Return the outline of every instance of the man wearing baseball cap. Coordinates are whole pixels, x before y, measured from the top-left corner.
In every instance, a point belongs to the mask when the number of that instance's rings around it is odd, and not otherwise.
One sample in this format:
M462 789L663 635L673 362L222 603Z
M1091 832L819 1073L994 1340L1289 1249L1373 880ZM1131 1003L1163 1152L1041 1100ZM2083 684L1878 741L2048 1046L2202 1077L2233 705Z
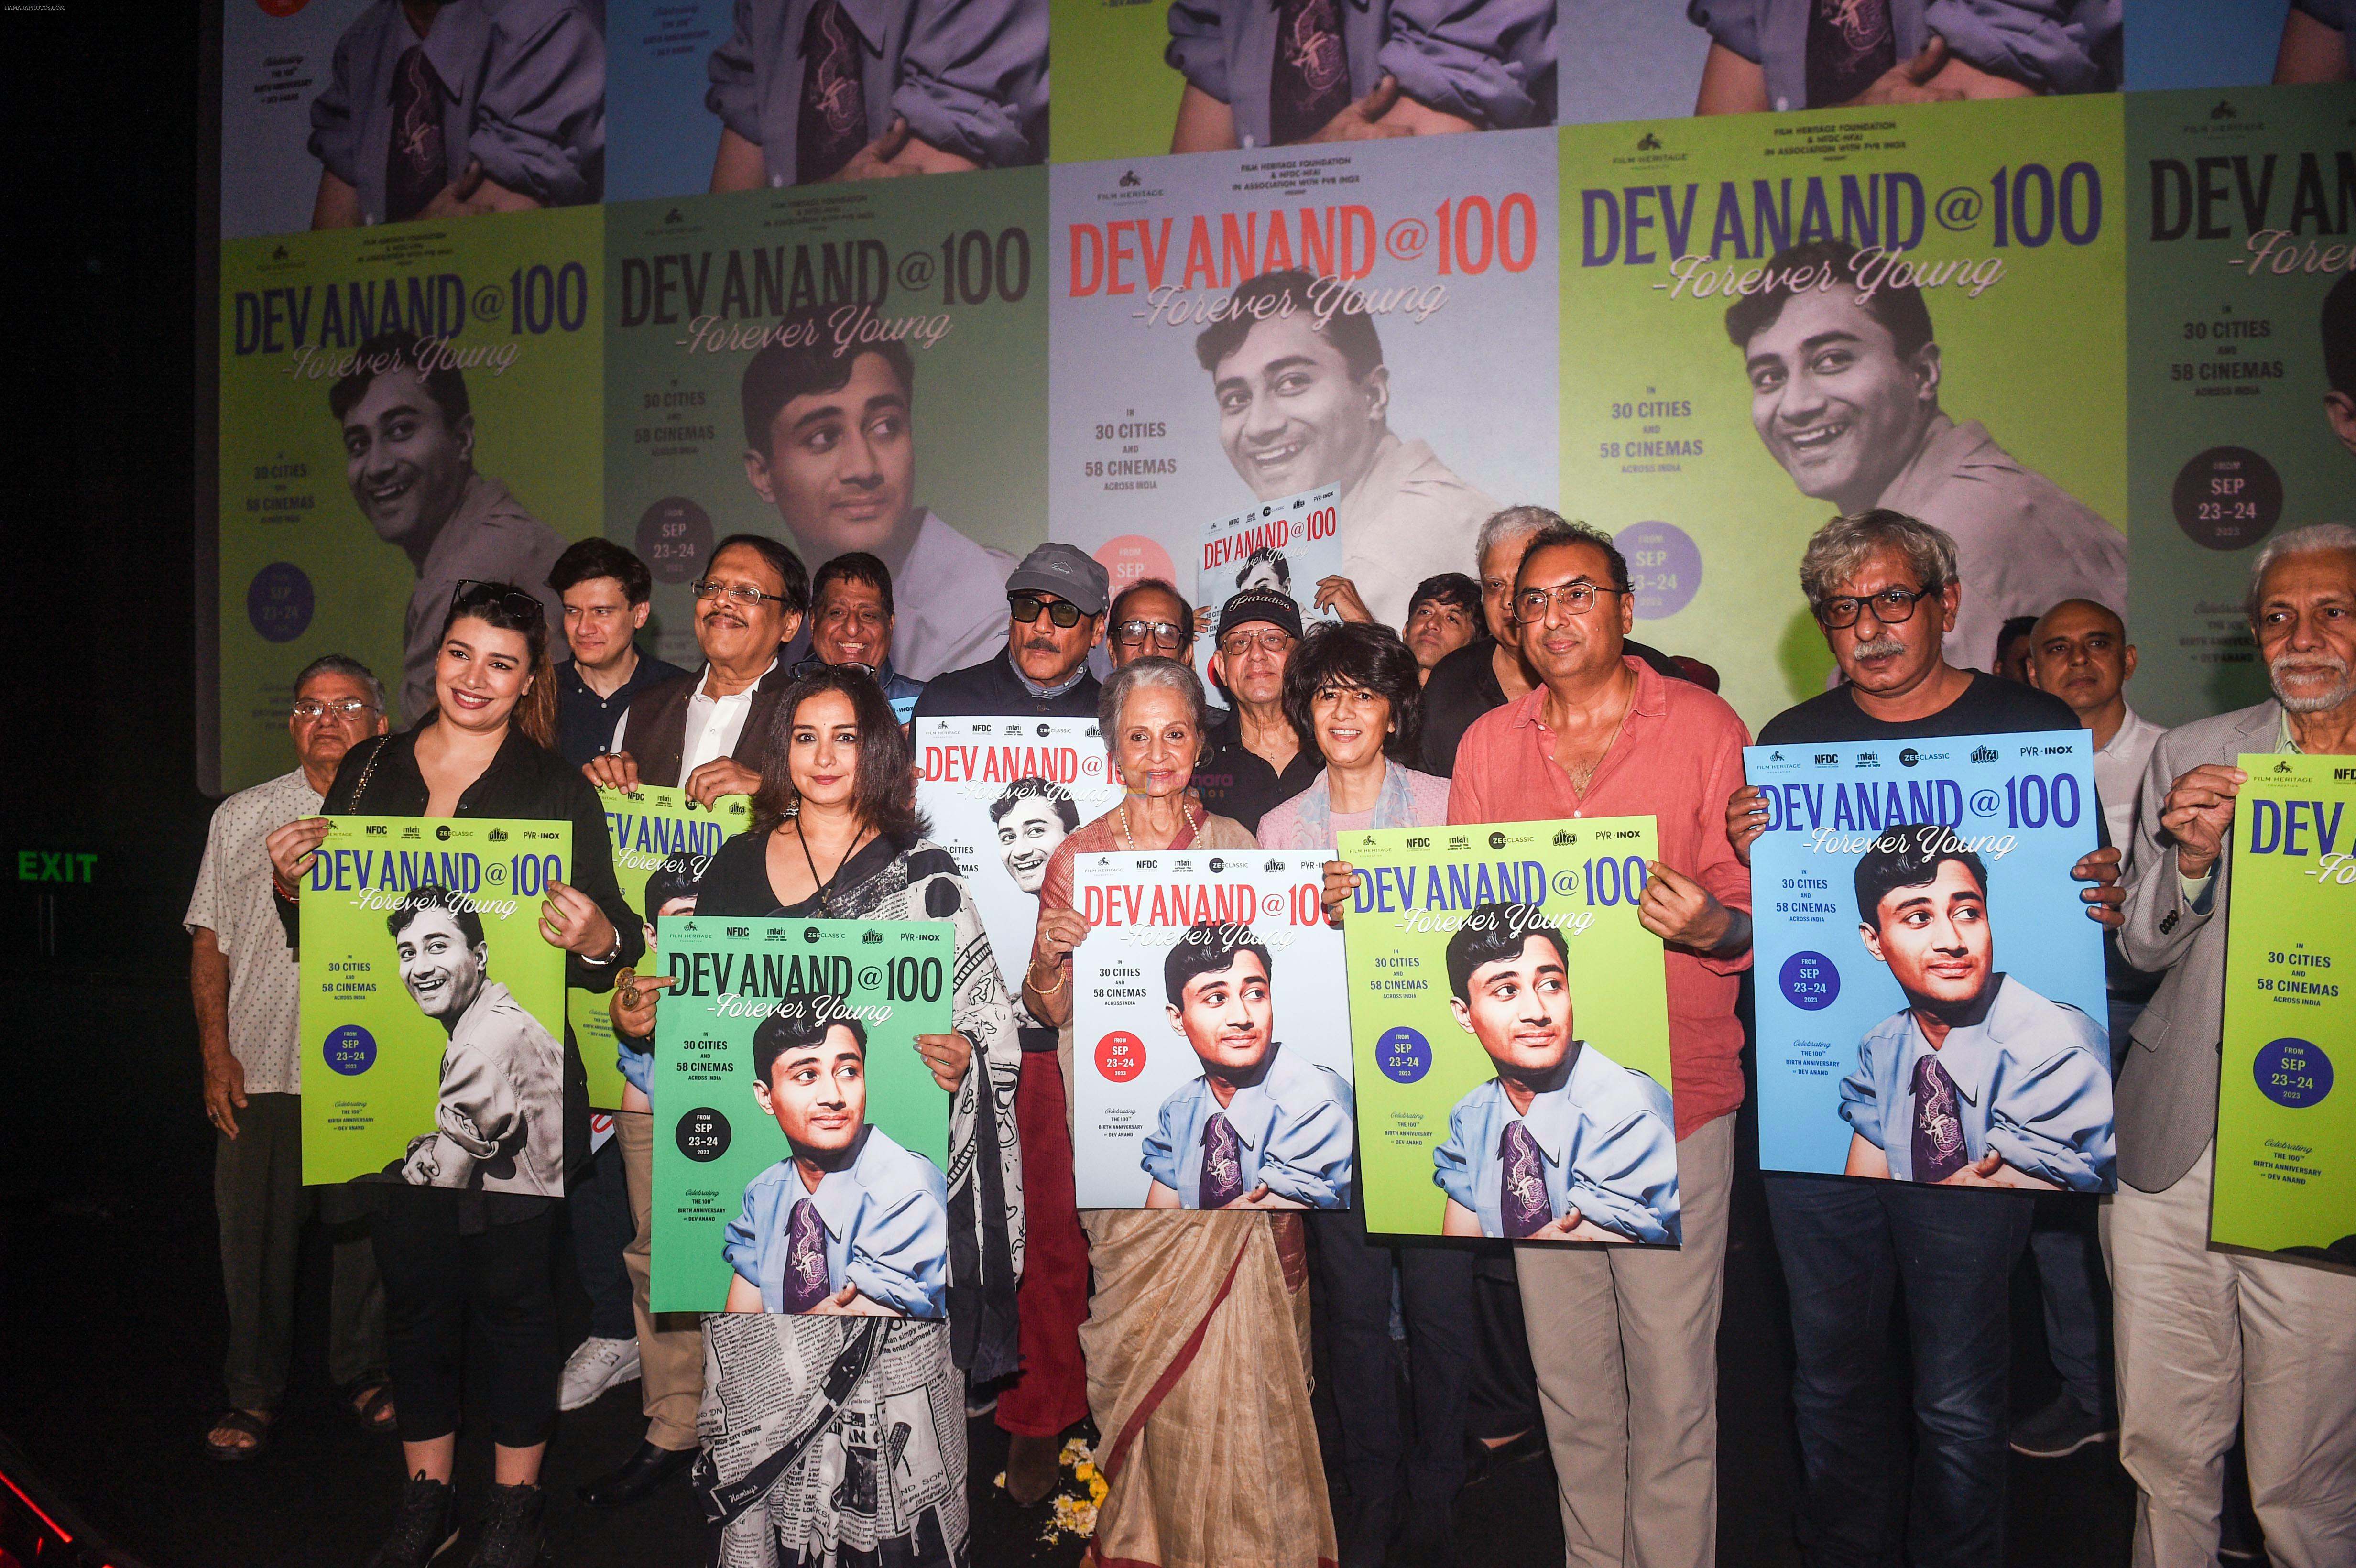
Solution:
M1004 590L1009 614L1007 645L987 662L944 673L931 681L917 702L912 718L972 716L1095 717L1100 683L1087 669L1088 655L1102 639L1110 583L1106 570L1085 552L1069 544L1050 541L1035 547L1007 578Z
M1194 776L1197 790L1208 810L1232 818L1257 833L1261 816L1271 807L1308 790L1323 768L1323 755L1312 747L1303 745L1285 716L1282 700L1285 667L1302 631L1299 609L1289 594L1257 587L1232 594L1221 609L1210 666L1212 677L1227 698L1231 712L1207 733L1207 754Z

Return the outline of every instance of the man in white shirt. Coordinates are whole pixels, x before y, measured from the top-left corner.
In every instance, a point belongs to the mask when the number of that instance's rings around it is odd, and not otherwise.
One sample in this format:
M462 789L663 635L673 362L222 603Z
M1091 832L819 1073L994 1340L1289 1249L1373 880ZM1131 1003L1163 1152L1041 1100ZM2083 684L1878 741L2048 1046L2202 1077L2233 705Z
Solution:
M387 731L386 695L375 676L355 660L333 654L316 660L297 677L289 724L299 768L230 796L216 809L185 923L192 939L191 987L204 1061L204 1109L217 1134L215 1185L230 1329L225 1371L230 1406L204 1439L212 1457L234 1462L257 1456L266 1445L292 1358L297 1253L305 1217L315 1213L331 1231L333 1253L328 1353L330 1373L364 1423L389 1433L393 1424L385 1349L383 1296L362 1211L342 1187L305 1188L301 1177L299 972L274 906L265 837L284 822L316 814L350 745Z
M2029 684L2061 698L2094 734L2095 784L2112 844L2125 849L2133 838L2138 788L2147 763L2164 729L2140 718L2126 702L2122 688L2136 670L2137 656L2119 616L2101 603L2072 598L2055 605L2039 619L2030 634Z
M698 804L759 789L757 765L791 675L781 667L782 648L797 635L809 607L809 576L801 561L782 542L742 533L719 541L695 590L695 637L707 663L701 670L647 688L632 700L613 736L611 750L583 768L591 783L621 788L680 786ZM630 1086L614 1119L635 1221L635 1236L623 1253L632 1282L647 1433L637 1450L616 1469L580 1488L582 1499L594 1506L618 1506L636 1501L690 1465L697 1449L695 1421L702 1390L702 1337L691 1317L682 1327L660 1327L650 1310L652 1104Z

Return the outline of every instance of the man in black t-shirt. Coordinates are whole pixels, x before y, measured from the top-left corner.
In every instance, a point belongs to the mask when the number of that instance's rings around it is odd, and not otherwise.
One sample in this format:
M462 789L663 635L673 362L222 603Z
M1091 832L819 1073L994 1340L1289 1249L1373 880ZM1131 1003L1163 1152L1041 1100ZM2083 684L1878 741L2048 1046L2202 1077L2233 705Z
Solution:
M2009 1409L2009 1276L2029 1236L2032 1199L2028 1192L1959 1195L1920 1185L1769 1171L1763 1180L1790 1297L1797 1361L1793 1391L1804 1466L1799 1533L1811 1559L1897 1562L1892 1519L1907 1518L1906 1558L1920 1568L2002 1562ZM1762 728L1759 745L1781 746L2079 729L2077 716L2055 697L1947 662L1942 651L1961 602L1954 542L1943 531L1900 513L1878 510L1830 521L1810 540L1801 566L1802 586L1847 683L1784 711ZM1889 1306L1902 1278L1924 1445L1911 1508L1889 1507L1884 1360ZM2119 923L2118 850L2104 847L2078 862L2090 917L2110 928ZM1766 824L1759 789L1745 786L1729 798L1728 834L1742 859ZM1973 1165L1938 1185L1995 1187L2009 1173Z

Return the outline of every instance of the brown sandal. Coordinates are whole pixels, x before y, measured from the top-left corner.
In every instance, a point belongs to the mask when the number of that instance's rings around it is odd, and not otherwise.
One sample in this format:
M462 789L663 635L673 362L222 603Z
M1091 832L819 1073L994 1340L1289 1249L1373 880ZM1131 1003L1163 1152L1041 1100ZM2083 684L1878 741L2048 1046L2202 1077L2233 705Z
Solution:
M258 1457L268 1447L270 1429L274 1420L273 1413L231 1408L207 1430L204 1441L205 1450L210 1458L222 1463L242 1463ZM244 1434L253 1439L251 1444L221 1443L215 1441L214 1434L226 1431Z
M338 1404L366 1431L380 1436L396 1432L398 1420L389 1381L380 1379L362 1379L343 1387L338 1392Z

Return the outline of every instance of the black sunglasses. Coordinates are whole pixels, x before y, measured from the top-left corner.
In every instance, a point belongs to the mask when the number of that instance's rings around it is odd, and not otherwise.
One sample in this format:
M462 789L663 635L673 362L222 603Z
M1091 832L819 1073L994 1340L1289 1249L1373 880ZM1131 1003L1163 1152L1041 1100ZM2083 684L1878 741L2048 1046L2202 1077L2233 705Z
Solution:
M1064 600L1049 601L1034 595L1019 593L1007 596L1011 613L1015 620L1027 624L1035 623L1044 611L1056 627L1067 629L1078 624L1085 615L1077 605Z
M545 610L538 599L509 583L488 580L461 580L454 590L448 613L454 616L466 610L478 610L496 603L511 614L539 624L545 624Z

